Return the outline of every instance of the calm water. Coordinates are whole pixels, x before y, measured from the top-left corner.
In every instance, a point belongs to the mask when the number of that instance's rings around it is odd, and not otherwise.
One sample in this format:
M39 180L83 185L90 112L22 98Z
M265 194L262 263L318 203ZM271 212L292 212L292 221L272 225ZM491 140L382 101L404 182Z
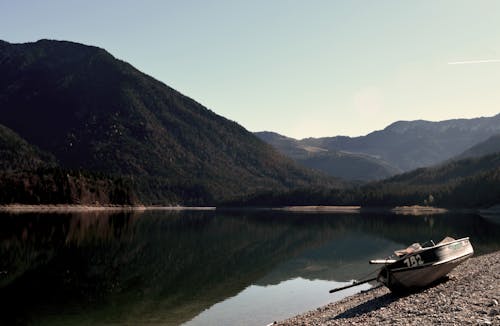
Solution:
M367 263L369 259L386 257L393 250L418 241L439 240L446 235L457 237L470 236L477 255L500 249L500 224L498 220L472 215L446 215L430 217L383 215L342 215L263 212L256 213L184 212L155 212L138 213L32 214L0 214L0 325L175 325L179 324L194 325L264 325L339 299L362 288L344 291L331 295L328 290L369 274L374 268Z

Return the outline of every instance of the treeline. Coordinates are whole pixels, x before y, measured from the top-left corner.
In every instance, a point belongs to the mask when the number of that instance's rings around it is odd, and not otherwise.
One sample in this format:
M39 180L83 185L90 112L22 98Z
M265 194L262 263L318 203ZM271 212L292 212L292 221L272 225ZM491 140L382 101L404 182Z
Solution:
M500 203L500 154L495 154L476 159L470 159L449 163L439 167L420 169L382 181L345 189L329 189L307 188L299 189L287 192L263 192L252 196L242 197L237 200L224 203L223 206L261 206L269 207L299 205L358 205L366 207L389 207L409 205L424 205L454 208L476 208L489 207Z
M162 205L176 204L185 205L249 206L270 207L297 205L360 205L366 207L390 207L408 205L428 205L432 206L473 208L488 207L500 203L500 166L465 177L454 177L442 182L416 182L419 178L413 174L410 181L401 177L344 189L321 187L295 189L290 191L276 190L262 191L244 195L236 199L225 197L216 199L211 196L212 190L206 188L206 184L191 182L182 182L156 178L120 177L82 171L74 171L57 168L48 168L31 171L13 171L0 173L0 204L101 204L131 205L135 204Z
M0 173L0 204L75 204L98 205L108 205L112 204L121 205L132 205L138 203L138 198L131 179L126 178L116 177L112 177L97 173L91 173L83 171L73 171L60 168L42 168L37 170L11 171Z
M238 192L238 189L227 180L208 180L201 176L197 179L191 179L141 176L128 175L124 176L81 170L73 170L56 167L45 167L37 169L7 170L0 172L0 204L27 204L31 205L46 204L76 204L99 205L132 205L136 204L153 205L215 206L219 203L234 199L238 195L247 195L258 192L259 188L248 187L245 192ZM284 187L271 191L278 193L283 191ZM272 189L271 185L266 185L266 189ZM215 197L216 192L219 196Z

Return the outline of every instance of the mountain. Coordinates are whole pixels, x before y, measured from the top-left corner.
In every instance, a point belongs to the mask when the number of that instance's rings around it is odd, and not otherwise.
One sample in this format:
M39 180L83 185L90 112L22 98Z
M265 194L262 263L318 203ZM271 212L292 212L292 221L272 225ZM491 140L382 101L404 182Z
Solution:
M398 121L381 130L373 132L365 136L351 138L343 136L319 138L309 138L298 141L301 145L321 148L331 151L346 151L350 153L359 153L374 156L403 171L409 171L421 167L432 166L460 154L467 149L487 139L492 136L500 133L500 114L495 116L470 119L457 119L434 122L421 120L413 121Z
M500 152L500 133L489 138L485 141L475 145L456 157L452 158L455 160L458 160L466 158L478 157L486 155Z
M319 175L302 168L280 154L239 125L220 116L162 83L142 73L127 63L117 59L103 49L65 41L41 40L33 43L15 44L0 41L0 123L11 129L29 143L54 156L63 168L103 173L132 179L142 202L149 203L175 203L208 204L223 198L271 189L285 189L318 183L334 184L331 180L326 181Z
M271 132L255 132L257 136L274 147L283 154L293 159L298 163L302 165L325 173L332 176L348 180L371 181L386 178L403 171L374 156L361 153L353 153L308 145L305 141L298 140L284 136Z

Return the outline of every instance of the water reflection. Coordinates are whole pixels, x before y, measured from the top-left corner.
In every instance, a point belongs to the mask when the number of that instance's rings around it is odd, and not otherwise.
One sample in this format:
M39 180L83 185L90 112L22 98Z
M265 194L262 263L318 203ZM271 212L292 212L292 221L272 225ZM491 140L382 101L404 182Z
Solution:
M370 272L369 259L383 257L391 251L409 243L431 239L438 240L447 235L457 237L470 236L477 254L500 249L500 225L476 215L449 215L426 217L383 215L378 216L310 214L263 212L222 213L218 212L146 212L139 213L120 213L40 214L0 215L0 324L66 325L71 324L178 324L188 321L215 304L236 295L252 285L263 286L278 285L284 281L293 279L346 281Z

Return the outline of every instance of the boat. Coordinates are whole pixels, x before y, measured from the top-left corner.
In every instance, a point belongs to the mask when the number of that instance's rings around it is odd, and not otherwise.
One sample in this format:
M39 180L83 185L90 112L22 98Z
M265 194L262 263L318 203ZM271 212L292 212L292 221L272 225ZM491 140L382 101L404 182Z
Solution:
M358 281L354 281L350 284L339 288L333 289L328 292L332 293L369 282L376 281L383 284L393 292L403 292L426 287L431 285L443 277L461 263L473 255L474 251L468 237L462 238L457 240L451 237L447 237L436 244L431 240L423 245L415 243L405 249L395 251L393 256L386 259L382 259L370 260L370 264L383 264L376 277Z
M447 237L435 245L431 240L430 246L423 246L418 243L413 244L405 249L396 251L393 258L378 260L371 260L370 264L383 264L383 266L375 279L389 288L392 292L399 292L428 286L440 279L461 263L473 255L474 251L468 237L457 240L451 237Z

